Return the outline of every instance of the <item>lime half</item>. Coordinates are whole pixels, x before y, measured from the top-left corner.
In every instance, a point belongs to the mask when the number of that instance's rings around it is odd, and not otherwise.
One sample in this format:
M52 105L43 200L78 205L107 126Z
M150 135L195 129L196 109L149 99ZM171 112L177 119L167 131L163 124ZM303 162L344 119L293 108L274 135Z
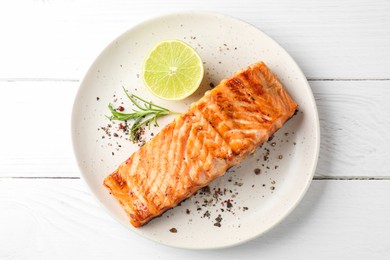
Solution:
M149 90L155 95L160 98L168 100L180 100L189 96L195 92L199 86L202 80L204 72L203 64L201 59L195 50L187 44L179 40L165 40L154 46L145 59L142 70L143 81Z

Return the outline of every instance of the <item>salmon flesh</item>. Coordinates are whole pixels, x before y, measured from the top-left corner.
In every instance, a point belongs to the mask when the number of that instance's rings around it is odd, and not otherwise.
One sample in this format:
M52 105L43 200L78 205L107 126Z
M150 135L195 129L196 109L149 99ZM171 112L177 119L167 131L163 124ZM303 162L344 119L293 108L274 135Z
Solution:
M105 178L104 184L123 207L130 219L131 224L135 227L139 227L173 207L225 173L228 168L238 164L246 157L255 151L257 147L269 139L296 111L297 105L280 82L263 62L258 62L239 72L235 75L223 81L213 89L209 91L198 101L192 104L187 112L179 116L152 139L134 153L113 172Z

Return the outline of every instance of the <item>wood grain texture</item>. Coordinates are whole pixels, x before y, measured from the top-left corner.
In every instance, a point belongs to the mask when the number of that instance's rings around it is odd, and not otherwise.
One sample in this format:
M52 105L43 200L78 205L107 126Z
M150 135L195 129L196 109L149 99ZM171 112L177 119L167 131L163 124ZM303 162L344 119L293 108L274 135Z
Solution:
M70 117L73 101L79 82L47 82L43 81L33 82L25 82L0 82L0 109L4 111L3 120L7 127L2 128L0 155L0 177L76 177L80 176L72 154L72 148L70 134ZM336 177L349 176L390 177L390 159L390 137L388 133L390 126L390 104L388 100L390 93L390 81L311 81L311 85L317 102L321 127L321 144L320 157L316 173L317 178L325 176ZM29 115L23 117L14 115Z
M174 0L161 2L156 0L134 1L117 0L113 1L37 1L29 0L22 3L11 1L0 3L0 30L2 34L2 42L0 50L0 79L25 78L45 78L78 79L82 77L92 62L105 46L122 33L133 26L149 18L167 13L191 10L211 11L233 16L248 22L259 28L276 40L293 56L309 78L390 78L390 2L386 0L373 1L369 0L354 1L350 0L342 1L337 0L319 1L299 0L295 1L283 0L270 0L260 1L244 0L240 1Z
M22 176L27 177L46 176L78 176L78 170L73 157L73 151L71 141L70 130L71 112L74 99L79 83L34 81L36 82L0 82L0 108L2 112L2 129L0 137L0 176Z
M81 180L22 180L0 179L0 186L0 245L0 259L124 259L131 258L146 259L252 259L256 256L267 259L386 259L390 253L388 242L390 238L390 227L387 223L390 216L390 204L382 198L390 198L389 181L314 181L303 201L281 224L263 236L243 245L229 249L212 251L192 251L176 249L160 245L140 237L117 223L99 206L86 189Z
M390 94L390 81L361 81L357 82L345 81L325 81L321 82L311 82L317 105L319 114L321 129L321 141L320 156L317 168L316 176L369 176L373 177L378 176L390 176L390 161L386 158L390 158L390 135L388 134L390 127L390 104L388 101Z

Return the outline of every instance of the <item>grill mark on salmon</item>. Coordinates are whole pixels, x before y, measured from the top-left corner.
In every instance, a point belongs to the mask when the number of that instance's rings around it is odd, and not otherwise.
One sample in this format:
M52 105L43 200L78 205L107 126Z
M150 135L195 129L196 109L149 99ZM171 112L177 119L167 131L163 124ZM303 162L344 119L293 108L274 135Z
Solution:
M152 139L134 153L111 174L105 178L104 184L119 202L129 216L131 224L136 227L142 226L153 218L162 214L167 210L175 206L198 190L225 173L227 169L239 163L265 141L289 119L295 112L297 105L287 92L280 82L271 72L263 62L259 62L238 73L232 77L222 81L217 87L205 93L204 97L190 106L189 111L179 116Z

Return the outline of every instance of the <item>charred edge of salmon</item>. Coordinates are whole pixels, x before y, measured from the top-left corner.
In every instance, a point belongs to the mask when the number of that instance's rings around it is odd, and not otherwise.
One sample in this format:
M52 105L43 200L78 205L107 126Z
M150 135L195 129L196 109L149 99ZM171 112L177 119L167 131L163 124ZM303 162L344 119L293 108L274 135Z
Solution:
M158 214L152 215L152 214L146 218L141 220L137 219L136 221L134 218L130 217L130 221L133 226L137 228L143 226L147 224L152 220L160 217L167 211L174 208L184 201L192 196L199 190L208 185L204 185L199 187L194 188L192 192L186 197L179 201L175 204L165 208L161 209L161 210Z
M109 189L111 194L112 194L124 209L129 217L131 224L135 227L139 227L154 217L145 206L144 210L139 209L136 214L131 213L131 211L127 209L129 207L126 202L126 198L130 195L131 196L130 190L127 181L123 179L121 175L116 171L111 174L105 178L103 185Z
M122 176L118 173L118 169L104 179L103 185L106 187L119 203L125 210L125 211L128 215L130 219L131 224L136 227L140 227L142 225L137 222L138 221L132 221L137 218L136 217L136 216L130 214L126 208L125 202L122 199L122 197L128 196L129 192L129 188L126 180L122 178Z
M105 178L103 185L108 188L110 192L116 199L125 210L125 211L129 217L130 222L133 226L137 228L145 225L155 218L161 217L165 212L175 207L193 195L199 190L208 185L208 184L200 186L194 187L193 188L188 195L174 205L161 209L158 215L152 214L147 210L142 212L138 211L137 214L131 214L129 210L126 209L125 203L121 200L122 194L129 194L129 188L126 181L122 177L117 171L115 171ZM115 192L115 187L119 187L125 190L122 192Z

